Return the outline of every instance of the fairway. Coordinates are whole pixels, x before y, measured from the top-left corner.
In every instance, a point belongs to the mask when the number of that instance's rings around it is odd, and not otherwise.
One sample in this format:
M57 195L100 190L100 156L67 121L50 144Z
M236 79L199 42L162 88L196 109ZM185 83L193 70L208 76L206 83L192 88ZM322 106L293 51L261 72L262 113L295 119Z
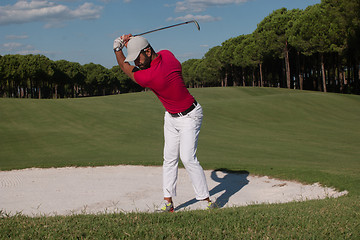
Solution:
M227 168L234 170L245 170L253 174L267 175L313 183L319 181L343 190L351 188L350 182L359 180L360 128L358 123L360 119L360 96L268 88L217 88L191 89L192 93L204 108L204 119L199 141L198 156L205 169ZM0 133L2 137L0 141L0 166L2 170L36 167L92 166L128 164L143 165L162 165L163 131L163 108L152 92L144 92L112 96L75 99L44 100L22 99L0 99Z
M173 216L135 213L108 215L28 218L23 216L8 217L2 212L0 236L22 236L26 238L42 238L46 235L55 238L75 238L81 236L85 238L136 238L183 238L193 232L200 238L221 239L225 233L231 238L262 238L266 236L273 238L358 238L359 234L360 154L360 96L270 88L233 87L225 88L189 89L204 108L204 119L199 141L198 158L205 170L224 169L288 180L295 180L310 184L318 182L322 185L348 191L349 195L336 199L328 199L303 203L295 203L241 207L206 213L194 212L177 213ZM113 96L73 99L44 100L22 99L0 99L0 167L2 171L35 167L45 168L73 166L138 165L161 165L163 145L163 108L152 92L143 92ZM42 228L34 233L33 225L40 226L46 225L50 230ZM204 219L199 225L199 219Z

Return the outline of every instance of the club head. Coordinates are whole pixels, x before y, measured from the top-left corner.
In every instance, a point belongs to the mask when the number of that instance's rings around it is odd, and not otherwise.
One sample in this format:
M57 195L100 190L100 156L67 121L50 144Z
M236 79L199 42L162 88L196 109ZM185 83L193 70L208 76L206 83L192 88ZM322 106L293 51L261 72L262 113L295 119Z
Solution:
M200 27L197 21L195 20L192 21L195 23L195 24L198 30L200 31Z

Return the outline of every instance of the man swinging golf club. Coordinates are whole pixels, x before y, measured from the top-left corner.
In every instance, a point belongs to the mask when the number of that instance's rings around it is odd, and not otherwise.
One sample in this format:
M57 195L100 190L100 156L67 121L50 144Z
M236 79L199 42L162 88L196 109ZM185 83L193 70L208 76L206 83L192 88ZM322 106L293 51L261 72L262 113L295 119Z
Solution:
M123 72L135 82L143 87L150 88L157 96L165 108L164 127L164 136L165 140L163 156L163 184L164 204L161 208L161 211L168 212L174 212L173 196L176 196L176 189L178 170L178 162L180 157L190 177L195 193L196 199L202 201L203 209L210 209L215 207L214 203L210 201L208 187L203 169L197 159L196 155L198 139L203 117L202 107L189 92L185 85L182 75L181 64L169 50L163 50L156 53L146 39L141 36L133 36L129 34L115 39L113 47L116 57L118 63ZM128 53L126 59L121 49L126 46ZM134 61L136 68L128 63Z

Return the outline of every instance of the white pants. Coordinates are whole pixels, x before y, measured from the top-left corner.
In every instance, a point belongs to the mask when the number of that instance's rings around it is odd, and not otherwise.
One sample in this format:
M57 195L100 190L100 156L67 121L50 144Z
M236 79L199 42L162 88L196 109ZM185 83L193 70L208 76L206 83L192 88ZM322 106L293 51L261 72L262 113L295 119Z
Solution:
M202 122L203 114L201 105L198 103L196 107L187 115L180 117L173 117L167 112L165 112L164 123L164 136L165 140L164 149L163 176L163 189L164 197L171 197L176 196L176 187L177 181L179 156L189 175L195 192L195 196L197 200L202 200L209 197L209 192L205 176L203 169L197 159L196 155L198 139L199 134Z

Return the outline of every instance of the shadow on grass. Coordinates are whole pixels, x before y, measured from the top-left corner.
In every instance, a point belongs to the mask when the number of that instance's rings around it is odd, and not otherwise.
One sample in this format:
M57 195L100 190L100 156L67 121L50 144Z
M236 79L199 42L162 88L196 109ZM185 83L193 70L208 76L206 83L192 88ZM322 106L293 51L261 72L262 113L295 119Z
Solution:
M227 169L221 168L222 169L217 169L211 172L211 179L219 184L209 191L210 197L220 192L225 191L216 199L216 203L219 208L224 207L229 201L230 197L241 190L241 189L250 182L247 179L249 172L245 171L232 171ZM199 201L194 198L181 204L175 208L176 211L189 206ZM220 179L218 176L217 172L221 172L225 175Z

